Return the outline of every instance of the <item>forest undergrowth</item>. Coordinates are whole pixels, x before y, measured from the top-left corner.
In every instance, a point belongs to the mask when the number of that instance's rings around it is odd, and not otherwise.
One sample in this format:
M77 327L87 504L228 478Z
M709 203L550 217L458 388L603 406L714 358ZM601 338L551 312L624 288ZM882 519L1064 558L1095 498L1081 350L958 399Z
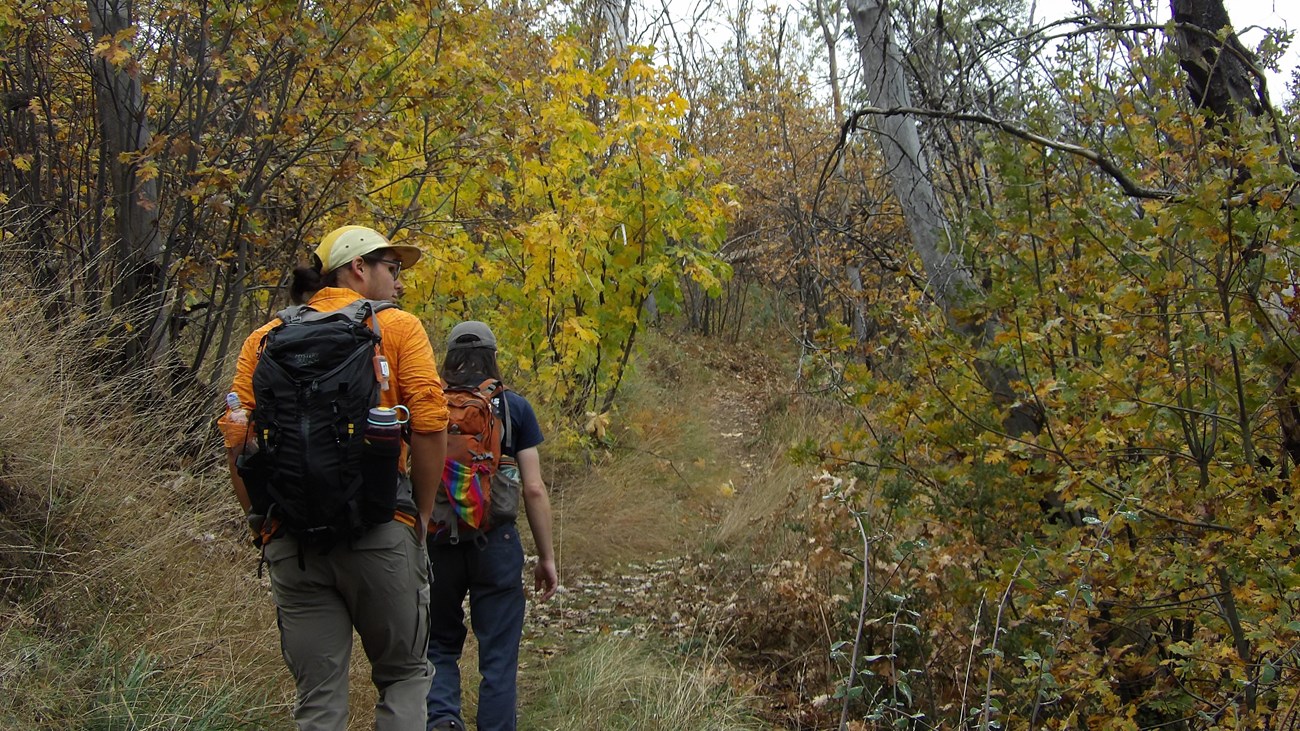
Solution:
M158 372L105 380L101 374L112 354L100 345L106 323L89 318L43 330L40 304L7 296L5 307L22 314L0 325L0 386L6 395L0 407L0 700L0 727L16 729L272 728L289 712L268 585L257 577L255 553L241 535L239 511L217 469L218 445L214 435L198 428L194 404L157 395Z

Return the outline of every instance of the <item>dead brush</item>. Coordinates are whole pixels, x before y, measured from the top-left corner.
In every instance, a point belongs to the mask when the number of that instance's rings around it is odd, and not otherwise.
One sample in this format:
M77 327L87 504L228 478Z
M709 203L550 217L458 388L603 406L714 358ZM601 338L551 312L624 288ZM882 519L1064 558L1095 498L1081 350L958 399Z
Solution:
M781 700L776 715L790 725L821 727L830 724L834 708L813 698L827 699L834 691L838 673L833 651L857 610L857 590L852 578L859 567L849 540L857 535L852 516L825 497L826 488L815 476L815 466L793 458L794 449L807 442L829 444L835 439L845 416L836 402L810 394L773 394L770 406L762 412L754 452L759 456L752 471L757 477L747 482L724 514L716 532L718 550L724 557L714 561L724 575L714 582L732 593L708 621L717 633L731 637L724 654L738 668L758 679L758 693Z

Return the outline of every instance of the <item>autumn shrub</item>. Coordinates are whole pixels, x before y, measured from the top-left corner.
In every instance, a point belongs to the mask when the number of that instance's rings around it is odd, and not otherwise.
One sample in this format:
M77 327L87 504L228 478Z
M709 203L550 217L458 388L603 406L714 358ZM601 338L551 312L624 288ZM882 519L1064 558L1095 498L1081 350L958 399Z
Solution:
M972 723L1034 728L1283 727L1296 722L1300 667L1300 578L1295 569L1295 413L1297 213L1295 168L1281 163L1267 122L1214 123L1180 103L1169 56L1142 45L1129 57L1138 73L1070 68L1068 88L1089 111L1092 139L1164 192L1139 201L1125 196L1085 161L990 137L983 148L1003 195L966 211L964 247L992 281L974 317L996 322L996 335L982 345L963 338L917 292L894 304L910 344L887 369L861 362L852 343L818 363L812 375L858 411L837 441L818 450L832 477L823 492L848 517L834 533L839 551L852 551L862 566L839 585L867 588L866 609L835 629L842 641L837 696L847 700L850 718L923 728ZM989 363L1014 370L1013 397L998 399L982 383ZM1012 410L1035 413L1034 429L1013 428ZM1148 115L1136 121L1132 109L1140 102ZM822 341L838 342L832 327Z
M510 347L501 351L503 364L532 374L571 419L612 407L644 329L643 320L651 300L663 311L673 311L682 300L682 277L715 294L731 270L716 254L725 237L730 213L730 187L721 181L717 162L678 144L687 107L645 49L631 49L624 58L605 60L568 32L548 33L536 26L517 27L519 18L483 10L461 18L482 30L474 52L456 56L457 68L438 64L434 71L468 98L437 134L459 150L462 134L475 137L473 157L453 160L432 177L421 155L392 159L376 176L394 180L376 203L399 211L418 202L431 211L449 211L423 226L433 266L414 269L410 278L417 313L438 326L465 316L488 321ZM421 109L407 112L411 131L424 128ZM502 124L502 109L524 116L525 124ZM591 99L599 97L603 113L593 118Z

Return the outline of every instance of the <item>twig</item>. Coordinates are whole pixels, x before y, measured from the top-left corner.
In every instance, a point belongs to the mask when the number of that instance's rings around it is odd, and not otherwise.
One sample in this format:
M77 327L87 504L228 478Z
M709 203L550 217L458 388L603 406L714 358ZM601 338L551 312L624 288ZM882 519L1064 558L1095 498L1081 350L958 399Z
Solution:
M635 447L620 445L614 445L611 449L619 449L623 450L643 453L661 460L667 463L681 480L688 488L693 488L692 484L688 481L672 460L650 450Z
M956 728L965 728L966 701L969 688L970 675L973 667L973 659L978 639L978 633L982 615L982 611L985 604L985 596L981 595L976 617L972 627L972 634L966 669L962 687L961 706L959 710L959 719Z
M862 559L863 569L862 591L853 651L848 672L839 726L840 731L846 731L849 706L852 696L848 691L853 687L857 673L857 662L861 652L862 635L864 630L870 585L870 556L869 549L870 543L861 514L856 511L851 511L863 541L863 555Z
M979 727L983 731L990 729L989 718L991 708L992 686L994 672L993 663L998 651L996 650L998 639L1000 634L1003 614L1010 598L1014 583L1026 558L1023 554L1009 580L1000 602L991 639L991 644L987 651L989 655L988 668L986 679L986 690Z

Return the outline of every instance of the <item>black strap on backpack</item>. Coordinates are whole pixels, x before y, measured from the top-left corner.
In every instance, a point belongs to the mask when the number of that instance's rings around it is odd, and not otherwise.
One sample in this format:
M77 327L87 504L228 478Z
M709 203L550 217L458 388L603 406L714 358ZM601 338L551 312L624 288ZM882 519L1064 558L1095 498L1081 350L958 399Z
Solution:
M503 430L501 448L501 456L504 457L508 449L513 455L515 446L513 433L513 429L508 400L505 393L510 389L501 383L500 389L495 396L499 398L500 408L498 416L502 421L503 425ZM516 457L512 456L511 459L517 461Z

